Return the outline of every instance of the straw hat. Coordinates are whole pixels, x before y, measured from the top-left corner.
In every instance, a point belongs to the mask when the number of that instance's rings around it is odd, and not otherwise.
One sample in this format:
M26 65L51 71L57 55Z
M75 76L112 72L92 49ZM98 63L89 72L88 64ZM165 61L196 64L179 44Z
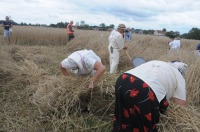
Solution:
M123 24L119 24L118 27L118 29L126 29L126 26Z

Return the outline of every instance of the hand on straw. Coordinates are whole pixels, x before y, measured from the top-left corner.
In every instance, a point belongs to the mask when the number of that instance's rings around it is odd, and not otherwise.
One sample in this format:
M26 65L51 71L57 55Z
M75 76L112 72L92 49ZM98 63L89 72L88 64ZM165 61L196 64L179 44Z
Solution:
M89 87L89 91L93 91L94 88L94 84L93 79L91 79L89 85L88 89Z

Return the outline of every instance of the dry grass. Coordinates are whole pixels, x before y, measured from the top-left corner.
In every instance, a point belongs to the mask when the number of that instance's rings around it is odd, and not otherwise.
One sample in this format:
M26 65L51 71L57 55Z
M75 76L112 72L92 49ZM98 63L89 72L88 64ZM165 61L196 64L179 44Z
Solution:
M33 27L23 26L25 27L14 26L13 28L13 32L12 43L20 45L27 45L31 46L36 45L47 45L45 46L54 45L66 45L67 43L67 39L68 37L66 33L66 29L49 28L45 27Z
M3 45L3 40L2 35L0 41L0 106L0 131L13 131L17 132L26 131L39 131L44 132L48 131L57 132L63 131L84 132L102 132L111 131L112 125L112 117L114 105L114 88L115 82L119 74L115 75L108 75L109 65L107 48L108 44L107 38L110 32L90 31L85 31L77 30L75 34L75 39L66 44L66 38L65 29L42 28L34 27L14 27L14 32L12 40L13 46ZM175 132L179 131L188 132L192 131L197 132L200 130L200 116L199 112L200 104L200 91L199 93L200 84L199 80L200 76L200 72L199 68L200 64L199 57L195 56L191 51L199 41L191 40L182 40L182 48L179 52L169 53L167 43L169 39L165 37L160 37L145 35L133 35L133 41L126 43L129 47L128 52L131 57L141 56L148 60L158 59L157 60L169 61L178 59L187 63L189 66L186 76L187 87L188 107L181 107L171 104L166 114L162 116L159 126L159 130L166 132L170 131ZM63 77L58 68L59 62L72 52L85 48L92 49L102 58L102 62L106 65L107 69L101 80L100 80L96 89L92 94L87 94L87 86L89 82L89 77L77 77L77 80L70 80ZM125 52L122 51L119 68L121 73L133 67ZM90 113L80 113L86 106L90 109Z

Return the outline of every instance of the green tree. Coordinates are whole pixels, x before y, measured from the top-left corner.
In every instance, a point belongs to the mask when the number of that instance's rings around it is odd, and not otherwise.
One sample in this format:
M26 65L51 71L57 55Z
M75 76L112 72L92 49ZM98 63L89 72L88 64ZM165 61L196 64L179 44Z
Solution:
M49 27L56 27L56 24L50 24Z
M103 23L102 23L98 26L101 28L105 28L107 26Z
M167 31L164 27L162 31L165 32Z
M114 28L115 26L112 24L110 24L110 28Z
M154 30L143 30L143 34L151 34L151 36L154 32Z
M196 28L192 28L189 32L188 34L188 38L191 39L196 39L200 40L200 29Z
M89 25L87 24L86 23L83 27L83 29L88 30L90 29Z
M106 29L106 25L103 23L102 23L99 25L100 29L99 30L105 31Z
M193 39L200 40L200 29L196 28L193 27L188 33L185 33L180 36L187 39Z
M175 31L168 31L170 32L166 32L165 35L166 36L170 38L173 38L181 36L179 35L181 34L177 31L173 32Z
M148 34L154 34L154 30L148 30Z

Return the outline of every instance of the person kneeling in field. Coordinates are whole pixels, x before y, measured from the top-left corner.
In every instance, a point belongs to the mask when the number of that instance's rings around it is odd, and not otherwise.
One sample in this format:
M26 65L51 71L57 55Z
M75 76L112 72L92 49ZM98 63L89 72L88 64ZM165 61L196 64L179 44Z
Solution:
M105 70L105 66L101 63L101 59L91 50L86 50L86 49L84 50L80 50L75 52L70 55L60 63L59 67L64 76L69 76L69 71L71 71L76 74L80 75L89 74L92 76L91 80L89 84L89 89L92 90L96 86L97 80L101 77ZM76 72L77 70L77 74Z
M117 79L115 87L115 95L116 99L115 106L114 121L113 132L157 132L157 123L159 122L160 114L165 112L169 104L168 102L172 99L176 104L182 105L186 105L186 86L184 77L183 77L187 67L187 64L180 62L175 61L171 62L166 62L154 60L155 61L150 61L139 66L124 73Z

